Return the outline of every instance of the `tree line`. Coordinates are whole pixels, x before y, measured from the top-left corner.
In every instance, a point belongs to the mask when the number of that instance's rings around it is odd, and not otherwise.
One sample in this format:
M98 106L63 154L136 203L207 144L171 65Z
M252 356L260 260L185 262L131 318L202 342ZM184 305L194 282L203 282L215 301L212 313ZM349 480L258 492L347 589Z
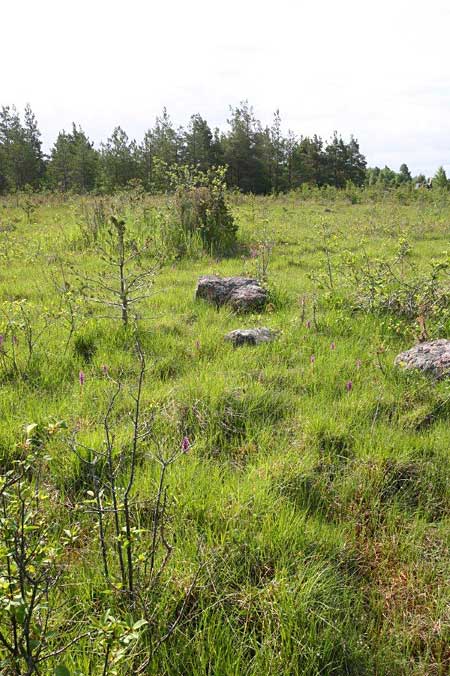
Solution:
M34 189L46 188L66 192L111 192L125 187L132 181L139 181L148 192L160 192L170 189L169 167L189 165L205 171L214 166L227 166L227 185L243 191L257 194L276 193L294 189L303 185L344 187L349 181L358 186L366 184L388 186L398 185L407 182L428 183L423 175L413 179L406 165L402 165L398 173L388 168L368 168L358 142L352 135L346 142L336 131L328 142L318 135L298 136L291 131L283 133L280 112L275 111L271 125L263 127L248 102L244 101L236 108L231 107L227 130L212 129L199 113L192 115L186 127L175 127L166 109L157 117L153 126L147 130L141 142L129 138L125 130L117 126L108 139L97 148L80 126L74 123L71 130L59 133L48 155L43 152L41 136L36 117L28 104L22 116L14 106L3 106L0 111L0 193L21 190L28 186Z

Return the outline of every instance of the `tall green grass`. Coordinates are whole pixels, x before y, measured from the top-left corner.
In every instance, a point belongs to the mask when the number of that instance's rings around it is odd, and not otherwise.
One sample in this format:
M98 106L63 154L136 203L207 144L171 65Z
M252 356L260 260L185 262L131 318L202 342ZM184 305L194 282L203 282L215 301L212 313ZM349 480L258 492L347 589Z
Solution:
M374 257L394 255L403 237L411 244L405 275L427 271L431 262L443 259L448 248L450 206L444 196L356 193L305 192L277 197L233 197L232 202L242 248L236 257L219 261L203 255L168 263L156 279L155 294L143 304L139 335L148 363L142 403L157 437L174 449L186 434L193 446L169 471L169 533L176 547L157 600L156 630L163 634L173 620L197 570L198 578L176 630L153 656L147 673L175 675L415 675L448 674L450 669L449 558L450 494L449 433L450 395L448 383L394 370L394 355L415 343L419 330L414 320L364 311L347 302L350 287L340 260L344 250ZM56 317L36 344L32 360L21 377L2 365L0 396L0 455L3 468L11 467L24 424L64 419L88 445L102 445L102 421L111 391L101 366L131 387L139 373L132 335L97 310L81 305L74 338L67 344L67 327ZM26 299L38 325L45 309L59 307L55 283L62 265L92 272L97 266L95 251L80 242L78 197L63 202L50 195L42 199L30 225L10 199L1 206L1 222L13 222L16 229L1 233L0 301L5 311L11 301ZM64 602L77 608L77 622L64 630L74 636L86 620L99 617L115 599L98 597L102 587L98 538L87 517L75 509L89 487L79 459L71 451L66 437L60 436L51 442L48 482L61 528L78 524L82 534L67 561ZM202 274L255 274L256 264L247 251L264 236L273 246L267 273L272 302L263 314L243 317L194 299L196 280ZM234 349L222 339L227 330L264 325L280 331L279 340L267 345ZM63 661L72 674L101 674L101 657L86 638L69 649ZM157 467L144 451L138 462L136 490L146 507L139 516L143 523L150 513L158 481ZM114 413L117 440L126 439L129 402L123 397ZM444 309L427 324L431 338L449 337L450 323ZM334 289L327 288L326 249L333 265ZM132 674L132 663L125 661L109 673ZM18 353L22 360L23 336L17 325ZM85 385L79 386L80 369L85 373ZM332 240L324 240L324 222ZM118 604L113 613L129 612ZM54 673L51 662L42 673ZM137 648L145 655L145 641Z

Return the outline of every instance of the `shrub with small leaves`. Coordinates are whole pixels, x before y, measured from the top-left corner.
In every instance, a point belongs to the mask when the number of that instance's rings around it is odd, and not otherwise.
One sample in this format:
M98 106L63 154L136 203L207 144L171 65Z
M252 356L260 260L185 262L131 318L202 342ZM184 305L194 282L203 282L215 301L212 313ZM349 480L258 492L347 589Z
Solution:
M176 167L171 174L172 184L174 191L174 209L177 220L183 232L188 235L199 234L205 251L214 255L224 256L231 255L237 248L237 226L226 199L225 167L220 167L204 172L187 167Z
M58 527L56 520L50 518L52 498L43 481L44 470L48 459L45 452L46 443L55 433L66 426L60 421L45 426L34 423L26 427L25 438L18 448L20 456L12 468L0 478L0 673L15 676L29 676L42 673L42 665L59 655L85 635L63 641L64 633L58 632L60 620L56 615L56 602L64 573L63 558L66 546L77 536L74 532L57 533ZM72 618L68 617L68 627Z

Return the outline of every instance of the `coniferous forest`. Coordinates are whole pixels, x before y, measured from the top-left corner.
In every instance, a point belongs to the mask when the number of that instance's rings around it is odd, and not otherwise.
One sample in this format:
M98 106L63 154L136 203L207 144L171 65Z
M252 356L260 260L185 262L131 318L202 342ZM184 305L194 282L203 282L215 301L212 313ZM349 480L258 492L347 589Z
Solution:
M285 134L279 110L275 112L271 126L263 127L248 102L243 100L236 108L231 107L226 131L214 130L200 114L193 114L185 127L175 127L167 110L163 110L141 140L132 139L120 126L115 127L110 136L96 147L80 125L73 123L71 130L61 130L48 152L44 154L42 138L36 117L28 104L22 114L13 106L2 106L0 113L0 192L18 191L26 187L80 193L94 192L110 193L123 188L131 181L138 181L147 192L156 193L169 189L168 166L194 166L203 171L216 166L227 166L227 186L247 193L262 194L277 193L295 189L303 185L344 187L349 181L357 186L365 185L395 186L406 183L426 184L425 176L412 177L406 164L402 164L398 173L390 168L369 168L356 138L345 139L336 131L328 141L319 135L307 136L288 130ZM440 169L435 178L438 184L447 183L444 170Z

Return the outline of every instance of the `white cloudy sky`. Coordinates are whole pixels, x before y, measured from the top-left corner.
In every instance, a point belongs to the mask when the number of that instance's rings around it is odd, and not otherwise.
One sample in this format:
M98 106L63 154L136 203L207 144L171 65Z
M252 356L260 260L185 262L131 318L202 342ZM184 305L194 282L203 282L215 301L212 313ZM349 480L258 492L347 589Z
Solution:
M433 173L440 164L450 170L450 0L209 0L76 0L0 0L0 105L30 103L38 118L47 148L61 128L68 128L75 119L96 142L106 138L117 123L124 127L131 136L139 139L165 105L176 124L184 124L192 113L199 112L214 126L225 127L229 107L248 97L262 123L270 122L273 110L279 108L286 126L298 133L328 136L335 128L345 135L355 134L370 164L389 165L396 169L405 161L413 172Z

